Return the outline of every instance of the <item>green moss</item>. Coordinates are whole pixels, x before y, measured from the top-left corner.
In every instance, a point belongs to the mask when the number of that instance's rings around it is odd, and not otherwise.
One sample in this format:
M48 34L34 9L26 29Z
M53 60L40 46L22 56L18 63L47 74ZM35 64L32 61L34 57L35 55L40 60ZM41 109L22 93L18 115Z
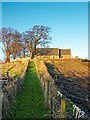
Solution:
M16 98L16 102L12 108L11 112L10 110L10 116L9 114L8 118L45 118L45 114L47 114L47 109L45 105L44 96L41 89L38 78L35 67L34 62L30 62L32 63L29 63L25 79L22 92L20 94L19 92Z

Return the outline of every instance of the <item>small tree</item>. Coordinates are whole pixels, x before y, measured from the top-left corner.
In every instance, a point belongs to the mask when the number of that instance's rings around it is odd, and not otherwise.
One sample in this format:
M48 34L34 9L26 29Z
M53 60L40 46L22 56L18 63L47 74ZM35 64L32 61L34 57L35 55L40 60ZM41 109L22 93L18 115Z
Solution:
M10 28L2 28L2 30L0 32L0 40L2 43L4 47L3 49L2 49L6 56L5 62L10 62L11 46L12 39L12 35L14 30Z
M21 39L21 34L20 33L16 31L13 35L13 40L11 44L11 52L13 59L15 59L18 53L21 52L21 42L20 37Z
M46 44L50 43L51 39L51 37L49 37L50 29L50 27L36 25L36 27L35 25L32 29L25 32L27 37L28 51L29 49L30 54L30 58L33 58L36 53L36 49L37 45L41 45L41 46L45 47Z
M19 47L19 46L18 42L20 38L20 34L14 29L10 28L2 28L2 30L0 32L0 43L1 41L3 45L3 49L2 49L6 57L5 62L10 62L10 55L12 54L14 59L15 59L17 51L18 51Z
M21 49L24 59L26 57L26 53L28 45L28 39L24 33L22 33L21 45Z

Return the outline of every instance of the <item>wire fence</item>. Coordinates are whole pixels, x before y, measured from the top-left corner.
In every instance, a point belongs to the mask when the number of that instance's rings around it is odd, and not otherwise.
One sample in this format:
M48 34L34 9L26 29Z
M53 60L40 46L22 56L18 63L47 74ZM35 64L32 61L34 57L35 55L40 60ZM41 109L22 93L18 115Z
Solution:
M81 118L86 118L86 116L85 112L81 110L81 109L68 99L61 93L60 89L59 89L55 86L55 82L53 78L52 78L48 72L47 68L43 61L37 60L39 59L34 59L34 60L36 67L36 68L40 82L40 84L42 88L43 94L44 92L45 100L48 107L49 105L50 112L50 116L53 118L66 118L77 119L79 120ZM5 82L6 82L7 82L7 84L5 88L4 86L3 92L1 88L0 94L0 114L1 118L0 118L1 120L2 116L4 117L8 114L10 110L10 106L13 100L14 102L15 98L15 97L18 91L19 92L22 90L22 86L23 80L24 79L28 64L28 62L26 66L26 67L22 75L21 76L21 77L14 81L8 82L10 79L9 73L7 73L7 78ZM2 87L4 84L2 83L1 87L2 89ZM3 111L2 109L3 106Z
M66 118L77 119L79 120L81 118L88 118L84 111L83 111L77 106L63 95L60 90L61 89L58 89L55 85L54 79L52 78L48 72L47 68L44 62L37 59L34 59L34 60L36 67L38 75L42 89L43 92L45 97L45 100L50 109L51 114L52 118Z

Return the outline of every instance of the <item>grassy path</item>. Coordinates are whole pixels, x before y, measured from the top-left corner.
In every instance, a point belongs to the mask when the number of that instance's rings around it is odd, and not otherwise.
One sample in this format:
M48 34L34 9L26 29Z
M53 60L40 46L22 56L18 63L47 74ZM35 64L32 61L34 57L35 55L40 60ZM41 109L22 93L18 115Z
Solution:
M23 88L22 93L18 94L16 98L16 102L14 106L11 111L11 115L10 113L9 118L44 118L44 117L47 112L45 104L44 98L39 82L38 77L36 72L36 68L35 67L34 62L30 62L32 63L29 63L28 69L26 75Z

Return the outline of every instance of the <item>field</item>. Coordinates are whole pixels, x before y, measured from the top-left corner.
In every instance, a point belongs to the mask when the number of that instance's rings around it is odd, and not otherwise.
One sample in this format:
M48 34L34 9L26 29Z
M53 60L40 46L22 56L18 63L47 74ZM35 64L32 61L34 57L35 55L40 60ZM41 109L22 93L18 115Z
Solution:
M11 76L15 79L21 76L21 75L24 71L24 70L27 65L28 60L29 59L25 60L11 61L10 63L6 63L0 64L0 73L3 74L7 75L7 71L8 72L10 76Z
M89 70L88 66L90 66L90 61L89 63L85 62L82 62L78 60L72 59L46 59L42 60L44 61L47 67L48 71L51 75L55 81L55 85L58 87L65 97L69 99L75 104L81 108L86 114L90 115L89 109L90 111L89 96L89 84L90 86L89 78L90 78L89 74ZM28 66L30 67L26 76L26 81L27 85L24 90L25 92L25 94L21 94L20 96L16 98L18 103L16 106L11 112L12 113L10 117L12 117L16 115L15 109L18 109L17 112L18 116L17 116L18 118L20 112L18 106L19 102L22 107L19 108L25 109L23 105L27 104L25 101L27 100L28 96L32 98L31 93L27 92L27 90L30 90L31 92L31 88L33 90L33 86L35 91L32 91L32 93L37 93L37 91L39 95L37 96L35 94L36 98L34 99L38 98L38 96L42 95L42 93L38 92L40 86L37 88L38 83L33 81L34 80L36 80L37 76L35 79L34 76L32 73L33 72L32 67ZM9 73L9 75L13 77L15 79L21 75L25 69L26 65L27 67L27 61L29 60L23 60L21 61L13 61L9 63L6 63L0 64L1 73L5 74L6 75L8 71ZM38 114L34 107L34 109L31 110L34 111L36 112L36 116L38 116ZM33 113L27 113L30 114L28 115L33 117ZM41 102L45 101L44 100L44 98L42 96L43 100ZM41 65L40 67L39 65L38 67L42 69ZM21 103L21 101L21 96L23 100ZM36 104L35 102L34 100L33 105ZM24 113L21 113L20 115L24 115ZM46 113L42 113L42 117L44 114ZM28 109L28 105L27 108L25 110ZM25 99L25 100L23 99L24 97ZM42 106L44 107L43 104ZM45 108L44 109L46 112ZM26 111L22 111L24 112ZM44 69L43 70L44 72ZM28 80L30 81L27 81ZM29 87L30 86L32 87ZM41 101L41 98L40 99Z
M87 98L89 98L88 93L90 83L89 82L89 76L90 78L89 73L88 64L90 64L90 63L88 63L80 62L79 60L71 59L62 59L58 60L49 60L45 62L49 72L54 79L57 87L60 89L63 94L77 105L84 111L88 114L90 114L90 113L87 112L90 110L90 108L89 99Z

